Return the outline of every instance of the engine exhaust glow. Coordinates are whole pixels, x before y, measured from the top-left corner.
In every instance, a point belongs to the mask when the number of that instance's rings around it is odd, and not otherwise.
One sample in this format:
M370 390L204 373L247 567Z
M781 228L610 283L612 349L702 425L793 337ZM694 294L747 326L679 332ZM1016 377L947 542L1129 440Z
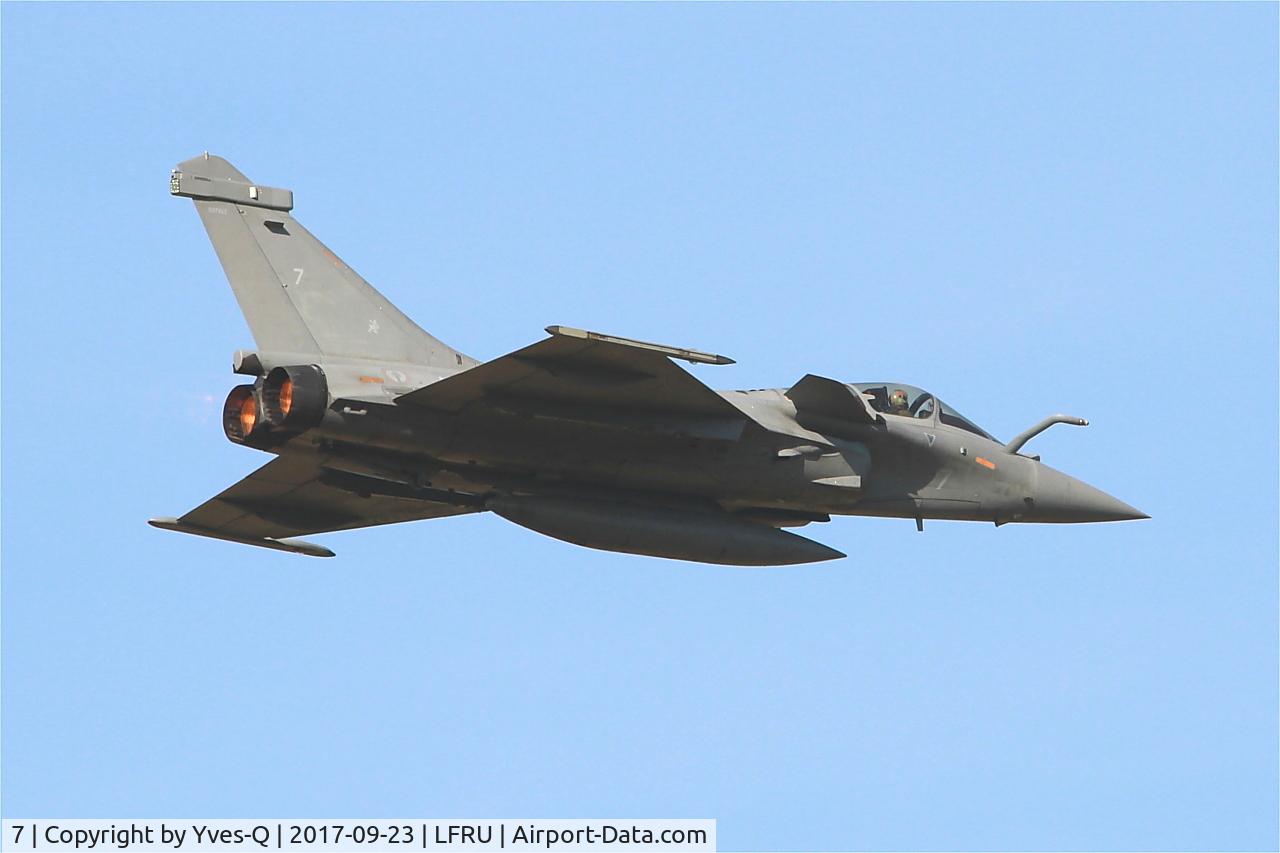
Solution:
M293 382L291 378L286 377L280 385L278 393L278 405L280 412L282 418L287 418L291 410L293 398Z
M251 434L257 421L257 408L255 400L252 395L246 395L240 404L239 415L239 423L242 436L247 436Z

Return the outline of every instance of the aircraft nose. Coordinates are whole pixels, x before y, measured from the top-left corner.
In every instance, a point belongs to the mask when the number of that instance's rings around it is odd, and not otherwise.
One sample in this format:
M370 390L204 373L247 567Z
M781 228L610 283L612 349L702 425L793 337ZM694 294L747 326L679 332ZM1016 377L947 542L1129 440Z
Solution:
M1044 522L1079 523L1148 519L1148 515L1110 495L1083 482L1044 465L1040 465L1034 510L1035 520Z

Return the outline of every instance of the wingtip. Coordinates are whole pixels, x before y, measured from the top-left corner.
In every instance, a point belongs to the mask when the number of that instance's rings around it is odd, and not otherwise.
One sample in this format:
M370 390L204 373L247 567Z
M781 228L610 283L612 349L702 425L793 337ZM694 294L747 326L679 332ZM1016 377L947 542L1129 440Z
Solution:
M297 540L275 540L279 542L288 542L295 545L293 552L306 556L321 558L332 558L336 556L336 553L327 547L308 542L300 542ZM299 545L304 547L297 547Z
M306 556L327 558L336 556L335 552L324 546L298 539L276 539L267 537L261 538L242 536L182 523L180 519L169 517L156 517L148 520L148 524L159 529L200 536L298 554Z

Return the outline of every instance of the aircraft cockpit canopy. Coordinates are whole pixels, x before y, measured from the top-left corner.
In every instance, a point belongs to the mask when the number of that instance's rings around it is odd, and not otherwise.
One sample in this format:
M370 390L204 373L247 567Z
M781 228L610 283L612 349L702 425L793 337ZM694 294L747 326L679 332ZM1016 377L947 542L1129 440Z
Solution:
M875 411L882 414L925 420L932 420L936 414L941 423L962 429L996 442L994 437L929 392L914 386L902 383L857 383L852 386L859 391Z

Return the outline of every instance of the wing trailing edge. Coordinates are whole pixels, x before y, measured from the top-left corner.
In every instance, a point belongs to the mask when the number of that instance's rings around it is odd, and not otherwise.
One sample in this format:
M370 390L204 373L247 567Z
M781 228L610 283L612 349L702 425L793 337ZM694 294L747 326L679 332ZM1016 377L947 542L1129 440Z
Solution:
M287 448L281 455L181 517L152 519L149 523L158 528L313 556L334 556L328 548L291 538L300 535L360 528L473 513L483 508L472 503L446 501L443 493L396 488L394 483L354 475L332 467L335 462L322 455Z

